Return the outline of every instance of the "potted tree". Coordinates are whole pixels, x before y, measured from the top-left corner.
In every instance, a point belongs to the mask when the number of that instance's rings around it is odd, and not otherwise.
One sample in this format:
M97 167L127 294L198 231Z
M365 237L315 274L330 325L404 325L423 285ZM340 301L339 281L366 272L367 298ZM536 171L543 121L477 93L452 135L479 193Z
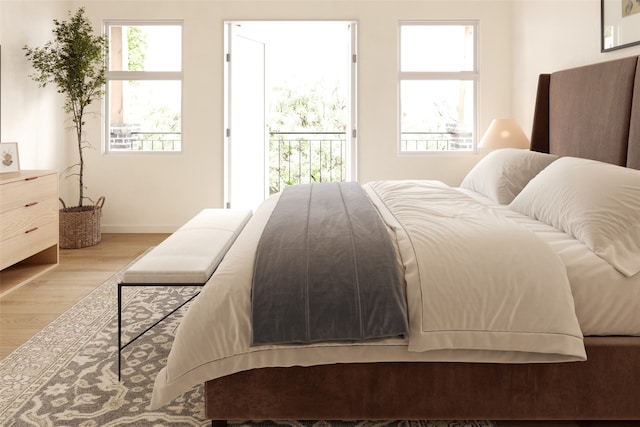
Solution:
M42 47L34 47L24 46L26 58L30 61L36 73L29 75L42 88L53 82L57 87L57 91L65 96L64 111L71 115L72 127L75 133L74 144L77 144L78 162L64 171L67 177L76 177L78 181L79 196L77 206L67 207L61 198L62 208L60 212L60 248L78 248L95 245L101 241L100 220L105 197L101 197L95 202L84 195L85 186L84 179L85 164L83 151L92 146L84 137L85 116L89 114L87 107L95 101L101 99L104 94L106 63L106 56L108 47L106 36L94 35L91 24L84 14L84 8L79 8L73 16L69 11L70 21L53 20L54 26L52 33L54 38ZM84 204L87 199L91 204Z

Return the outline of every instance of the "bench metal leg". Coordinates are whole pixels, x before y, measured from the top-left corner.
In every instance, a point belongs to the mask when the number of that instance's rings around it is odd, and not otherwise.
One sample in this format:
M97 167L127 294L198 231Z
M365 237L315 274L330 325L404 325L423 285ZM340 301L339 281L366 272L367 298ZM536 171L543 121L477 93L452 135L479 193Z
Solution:
M122 349L126 348L129 345L160 323L166 319L185 305L194 299L200 292L198 291L180 304L172 310L143 331L138 334L137 336L132 339L126 344L122 346Z
M117 286L118 312L118 381L121 381L121 362L122 350L123 350L147 332L166 319L185 305L194 299L201 292L198 291L185 300L150 326L145 329L124 345L122 343L122 287L127 286L143 286L166 287L188 286L203 287L205 284L197 283L173 284L139 284L123 283L119 282Z
M121 379L121 354L122 350L121 341L122 316L122 287L121 283L118 283L117 288L117 301L118 309L117 307L118 327L118 381L122 380Z

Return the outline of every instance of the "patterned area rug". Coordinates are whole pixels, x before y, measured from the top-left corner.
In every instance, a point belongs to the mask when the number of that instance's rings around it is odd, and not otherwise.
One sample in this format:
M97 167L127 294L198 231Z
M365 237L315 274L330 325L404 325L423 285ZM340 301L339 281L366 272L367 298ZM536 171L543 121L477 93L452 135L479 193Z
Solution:
M19 348L0 362L0 426L72 426L87 427L128 426L207 426L211 423L203 418L203 386L196 387L159 411L147 410L156 374L166 362L176 328L184 312L185 307L148 332L124 350L122 354L122 382L117 381L117 284L121 273L117 273ZM123 343L135 336L198 289L193 287L123 287ZM393 426L420 427L474 427L495 426L490 421L396 421L379 422L368 421L356 422L328 421L235 421L233 426L336 427L370 427Z

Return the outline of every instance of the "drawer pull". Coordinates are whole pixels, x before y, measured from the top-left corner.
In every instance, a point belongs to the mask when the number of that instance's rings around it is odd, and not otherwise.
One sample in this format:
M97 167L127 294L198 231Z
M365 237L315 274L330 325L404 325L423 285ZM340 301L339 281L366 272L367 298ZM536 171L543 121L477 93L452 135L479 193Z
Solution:
M39 178L38 176L32 176L34 177L29 177L25 178L25 181L30 181L35 180Z
M37 230L38 228L39 227L34 227L25 231L25 234L33 232Z
M28 203L24 206L26 207L30 207L38 204L38 202L30 202L32 203Z

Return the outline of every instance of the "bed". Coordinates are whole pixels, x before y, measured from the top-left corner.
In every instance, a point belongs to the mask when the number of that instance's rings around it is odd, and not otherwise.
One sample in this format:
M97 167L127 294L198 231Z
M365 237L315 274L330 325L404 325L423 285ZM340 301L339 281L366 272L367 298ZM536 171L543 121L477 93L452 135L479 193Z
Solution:
M233 419L479 419L506 420L640 420L640 300L638 190L636 169L640 169L640 68L638 56L540 75L530 152L504 150L486 157L472 170L458 190L433 182L381 182L366 185L369 197L383 199L383 205L401 204L419 189L420 196L406 205L420 204L423 198L446 199L446 213L464 206L473 212L486 211L490 221L504 225L507 235L516 226L547 243L528 255L532 265L544 258L545 270L566 270L566 284L549 285L551 276L533 282L526 296L510 296L494 307L487 301L474 305L468 288L458 288L453 273L452 293L467 298L462 315L451 321L467 326L479 323L488 328L498 325L489 338L467 329L462 337L431 335L413 345L415 316L426 316L423 307L413 302L426 285L406 276L410 337L387 338L361 344L250 345L250 316L237 305L224 298L233 298L238 288L224 284L240 280L251 281L251 259L241 249L265 224L278 200L268 200L255 214L181 324L166 366L157 377L151 407L162 406L196 383L205 381L205 413L217 425ZM582 191L582 200L590 197L583 191L586 180L591 191L620 192L603 212L623 216L614 220L595 218L625 235L611 247L602 247L602 237L580 221L566 221L565 210L576 210L576 215L590 215L589 205L580 201L566 205L567 191ZM490 312L506 312L512 325L521 314L506 303L520 306L538 324L530 340L508 331L514 338L502 342L500 320L475 317L474 307L488 305ZM521 176L496 190L500 176L490 176L499 164L506 171L515 164L531 169L530 176ZM375 203L393 233L411 228L411 218L400 211L385 211ZM408 260L406 244L420 239L414 235L395 240L405 270L423 273L422 260ZM502 247L499 238L495 246L518 269L523 257ZM433 296L434 325L449 311L439 311L440 300ZM448 244L466 253L469 245L458 245L446 237L439 244L446 249ZM215 313L216 324L203 325L199 316L211 316ZM611 171L613 187L597 190ZM620 201L633 212L628 216L614 204ZM512 281L528 282L528 269ZM561 324L545 324L547 319L559 317ZM431 349L429 339L445 343ZM568 175L569 190L560 185ZM437 270L438 262L430 262L429 270ZM457 268L447 268L441 275L446 276ZM397 198L396 188L405 189Z

